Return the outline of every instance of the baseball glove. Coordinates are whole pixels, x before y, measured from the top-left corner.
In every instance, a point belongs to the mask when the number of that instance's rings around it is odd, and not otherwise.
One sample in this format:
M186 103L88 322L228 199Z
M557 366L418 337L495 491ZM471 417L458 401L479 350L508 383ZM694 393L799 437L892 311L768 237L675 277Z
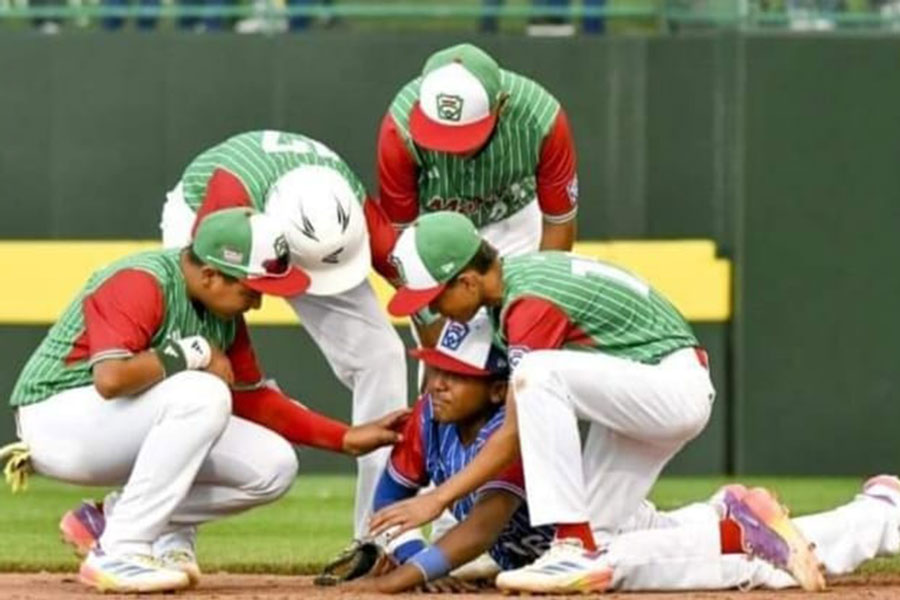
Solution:
M384 555L383 549L372 541L355 540L352 544L343 550L331 561L325 566L323 570L314 580L316 586L331 586L362 577L370 573Z
M30 450L24 442L16 442L7 445L0 448L0 463L6 462L4 469L3 469L6 482L11 488L13 493L27 490L28 480L28 476L32 471Z

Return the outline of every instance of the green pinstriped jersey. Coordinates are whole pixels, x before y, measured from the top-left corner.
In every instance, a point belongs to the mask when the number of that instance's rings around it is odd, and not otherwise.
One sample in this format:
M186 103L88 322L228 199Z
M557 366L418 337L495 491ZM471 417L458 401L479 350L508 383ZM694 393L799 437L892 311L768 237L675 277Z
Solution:
M640 362L653 364L677 349L699 345L689 325L673 305L641 279L625 270L601 261L564 252L544 251L503 259L503 302L498 318L503 324L507 307L522 297L535 297L548 300L564 311L573 325L590 340L589 344L570 344L569 349L596 351ZM503 327L496 327L502 343L506 343Z
M537 197L536 174L542 144L558 114L559 102L537 83L526 77L501 69L501 87L509 96L500 116L496 130L487 147L475 157L468 159L450 154L430 151L414 145L409 130L409 120L412 107L418 99L421 78L414 79L397 94L389 109L398 131L419 167L418 190L420 214L445 210L464 213L478 228L503 220L517 212Z
M365 188L346 163L333 151L323 144L311 138L298 134L275 131L253 131L236 135L198 155L186 168L181 179L185 203L195 211L202 205L209 179L217 168L222 168L239 178L246 189L256 210L263 211L270 188L281 176L298 167L309 165L325 166L334 170L346 180L361 203L365 197Z
M217 347L227 349L234 343L237 327L236 319L222 320L207 312L195 309L187 294L186 286L179 262L179 249L148 251L123 258L93 274L86 285L51 328L24 367L13 390L10 405L21 406L39 402L63 391L92 384L91 364L103 359L128 357L132 353L126 349L111 349L95 356L74 361L68 360L76 342L86 331L82 305L84 299L118 271L134 269L149 273L158 281L164 301L163 322L153 335L150 347L157 347L166 339L176 339L201 334Z

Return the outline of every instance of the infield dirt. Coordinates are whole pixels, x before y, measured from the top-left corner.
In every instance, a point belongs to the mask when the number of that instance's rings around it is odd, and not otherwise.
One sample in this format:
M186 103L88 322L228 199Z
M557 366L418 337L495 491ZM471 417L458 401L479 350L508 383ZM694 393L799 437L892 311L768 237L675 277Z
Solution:
M322 588L313 586L311 577L254 575L206 574L198 588L185 592L154 596L166 600L207 600L218 599L279 600L345 598L383 599L387 596L373 594L365 595L342 593L339 588ZM60 598L101 598L108 600L147 597L151 595L122 595L100 594L78 583L74 574L37 573L33 574L0 574L0 597L4 600L46 600ZM893 574L842 577L833 582L826 596L831 600L846 599L884 600L900 598L900 576ZM731 591L725 592L660 593L648 594L604 594L603 598L619 600L672 600L676 598L703 600L726 600L742 598L749 600L813 598L800 590L771 591L758 590L750 592ZM452 598L462 600L466 598L513 598L494 591L487 590L478 594L453 594ZM396 597L421 597L426 594L417 593L400 595Z

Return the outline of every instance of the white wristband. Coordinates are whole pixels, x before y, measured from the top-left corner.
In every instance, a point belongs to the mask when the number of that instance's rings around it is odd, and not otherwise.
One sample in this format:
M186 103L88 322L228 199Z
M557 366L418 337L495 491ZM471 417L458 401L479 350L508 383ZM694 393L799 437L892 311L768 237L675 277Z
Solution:
M206 368L211 362L211 347L208 341L202 335L185 337L176 342L183 351L187 369L197 370Z

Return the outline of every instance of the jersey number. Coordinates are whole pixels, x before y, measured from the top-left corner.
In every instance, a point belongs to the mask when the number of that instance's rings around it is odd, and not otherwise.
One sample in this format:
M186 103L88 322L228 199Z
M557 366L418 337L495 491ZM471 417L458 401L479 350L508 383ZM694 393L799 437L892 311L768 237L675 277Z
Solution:
M650 290L649 285L633 275L610 265L590 260L577 258L573 258L571 262L571 270L574 275L581 276L595 275L627 287L642 297L648 297Z
M275 131L266 131L263 135L261 144L263 151L272 154L283 153L306 154L314 154L321 158L329 158L335 160L340 160L339 156L326 146L312 139L292 138L282 141L282 133Z

